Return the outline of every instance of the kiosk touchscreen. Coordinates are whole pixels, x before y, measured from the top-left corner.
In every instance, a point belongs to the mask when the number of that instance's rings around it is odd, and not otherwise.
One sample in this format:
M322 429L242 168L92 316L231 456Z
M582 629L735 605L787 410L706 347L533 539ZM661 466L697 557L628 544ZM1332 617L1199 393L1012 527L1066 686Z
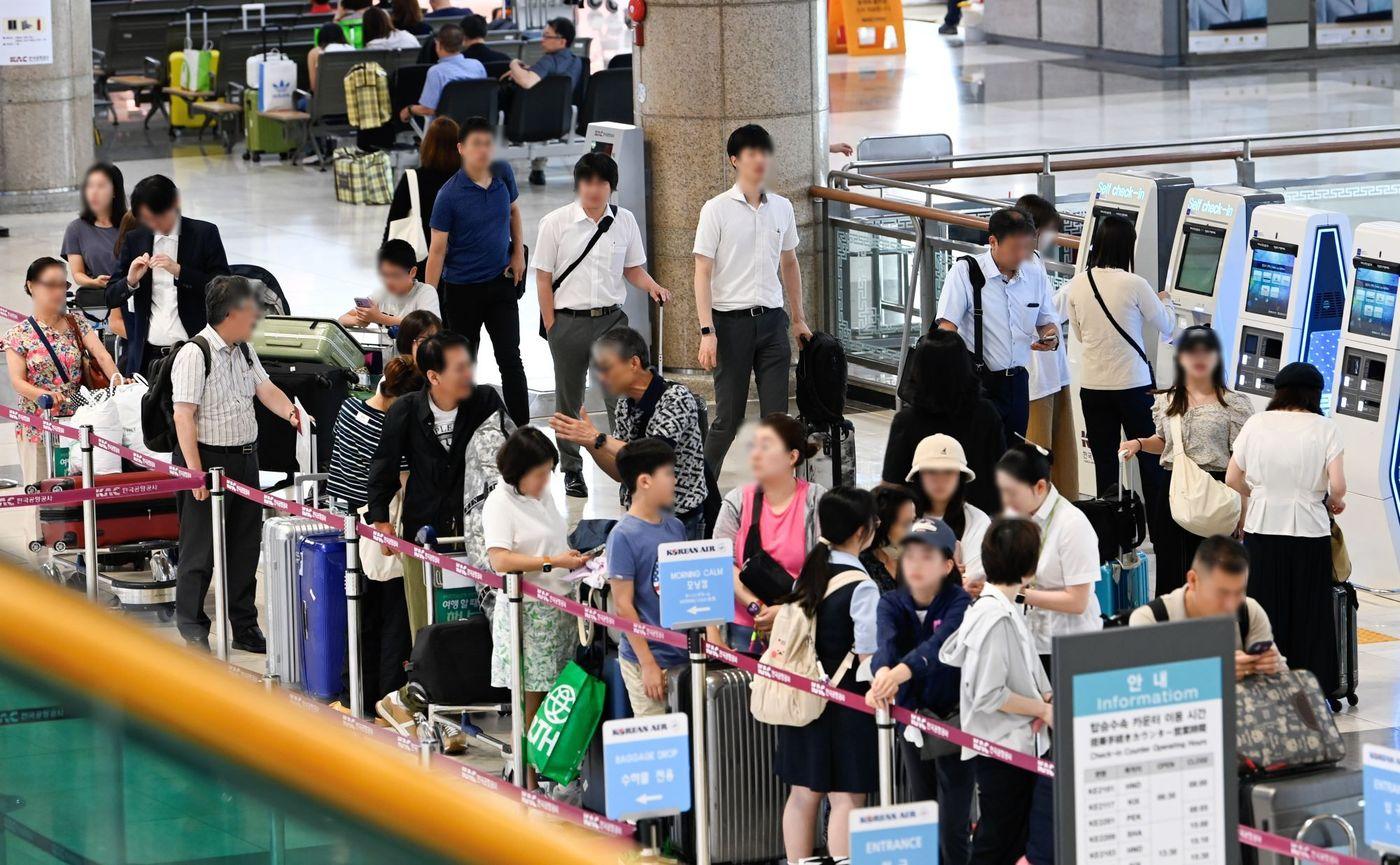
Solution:
M1233 388L1250 396L1261 412L1274 393L1273 380L1282 365L1303 359L1317 367L1330 380L1337 365L1337 347L1344 313L1347 272L1345 256L1351 242L1349 220L1342 214L1289 205L1270 204L1257 207L1251 216L1233 375Z
M644 142L640 127L628 124L601 121L588 124L586 136L586 146L589 152L601 152L610 155L617 164L619 175L618 187L614 197L616 204L630 211L636 219L644 246L648 241L647 212ZM622 306L632 326L645 336L649 347L652 343L650 303L647 294L633 287Z
M1339 344L1340 363L1334 386L1333 413L1345 450L1348 487L1347 508L1337 519L1345 533L1357 584L1382 591L1400 591L1400 513L1396 512L1400 485L1400 455L1397 451L1397 398L1400 394L1400 381L1393 372L1400 357L1400 329L1396 325L1397 289L1400 285L1400 222L1372 222L1359 225L1355 232L1352 285Z
M1136 271L1158 289L1164 284L1173 238L1168 232L1177 224L1186 194L1193 185L1192 178L1158 172L1142 171L1104 172L1097 175L1081 235L1081 248L1076 260L1076 272L1083 271L1087 258L1087 251L1098 223L1105 216L1113 214L1123 216L1134 223L1137 235L1134 258Z
M1223 360L1226 369L1231 369L1243 274L1246 268L1246 227L1253 209L1264 204L1283 202L1281 195L1233 185L1191 189L1187 194L1174 239L1165 287L1169 290L1177 312L1177 321L1173 337L1186 327L1203 324L1209 325L1220 333L1226 356ZM1173 369L1174 345L1165 342L1159 350L1157 370Z

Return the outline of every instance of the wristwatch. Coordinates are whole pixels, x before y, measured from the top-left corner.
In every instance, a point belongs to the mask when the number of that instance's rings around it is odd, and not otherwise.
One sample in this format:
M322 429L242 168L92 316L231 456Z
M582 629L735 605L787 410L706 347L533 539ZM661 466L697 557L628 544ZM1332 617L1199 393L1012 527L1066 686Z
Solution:
M758 601L748 603L745 609L750 616L755 616L761 611L761 605Z
M1014 603L1018 605L1024 605L1026 601L1026 596L1024 592L1018 592L1014 599Z
M713 328L709 326L700 326L700 333L702 336L709 335L713 334Z
M597 450L602 449L607 439L607 435L600 432L595 438L592 445L592 449Z

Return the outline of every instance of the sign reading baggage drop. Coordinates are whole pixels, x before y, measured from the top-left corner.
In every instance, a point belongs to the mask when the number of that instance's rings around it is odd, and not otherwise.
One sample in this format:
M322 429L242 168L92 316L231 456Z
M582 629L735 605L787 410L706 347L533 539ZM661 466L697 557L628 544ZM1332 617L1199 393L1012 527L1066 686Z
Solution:
M1058 638L1054 641L1054 755L1056 765L1057 861L1063 865L1184 865L1238 862L1234 684L1234 621L1220 618L1119 629Z
M850 865L939 865L938 806L936 802L915 802L901 805L855 809L850 814Z
M691 790L689 720L682 712L665 715L607 721L602 726L605 773L605 813L611 820L632 820L680 814L691 808Z
M1370 847L1385 852L1400 853L1400 750L1373 744L1365 744L1363 754L1364 834L1365 843Z
M729 538L665 543L658 546L658 575L661 623L667 629L687 629L727 623L732 618L734 606L734 567L732 542Z
M0 65L46 65L53 63L53 18L50 0L6 0L0 7Z

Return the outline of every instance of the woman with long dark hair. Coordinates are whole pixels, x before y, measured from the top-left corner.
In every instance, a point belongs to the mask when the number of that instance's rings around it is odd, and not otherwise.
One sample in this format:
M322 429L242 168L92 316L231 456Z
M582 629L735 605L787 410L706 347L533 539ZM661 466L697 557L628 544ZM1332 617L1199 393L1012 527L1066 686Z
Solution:
M1127 439L1120 444L1118 450L1131 458L1143 453L1160 456L1160 463L1165 472L1154 509L1157 516L1152 533L1153 549L1156 555L1156 595L1160 596L1183 586L1201 537L1182 528L1171 516L1169 496L1171 472L1175 456L1182 453L1218 480L1223 481L1236 438L1254 410L1249 398L1226 388L1220 341L1215 331L1204 325L1186 328L1178 338L1175 359L1175 376L1172 385L1156 395L1152 410L1155 432L1151 436ZM1182 441L1177 440L1173 427L1179 425Z
M1347 488L1343 463L1343 443L1335 423L1321 413L1321 396L1326 384L1323 375L1309 363L1293 362L1275 376L1275 393L1264 412L1252 416L1238 433L1225 480L1244 500L1242 527L1250 561L1249 595L1257 600L1269 616L1278 650L1288 658L1290 667L1313 671L1324 694L1332 694L1338 687L1337 641L1331 594L1333 574L1329 518L1344 511Z
M424 22L422 8L419 4L419 0L392 0L391 6L393 26L399 30L407 32L417 37L430 36L433 32L431 26Z
M91 166L85 174L81 188L82 206L79 216L66 226L60 254L67 260L73 281L80 290L87 289L102 292L117 266L117 237L120 225L127 212L127 202L122 172L112 163L100 162Z
M877 614L880 592L859 561L860 553L870 546L877 524L875 497L868 491L840 486L822 497L817 508L824 536L806 557L791 601L815 618L815 649L823 670L829 671L835 686L864 695L869 683L857 681L858 671L878 649ZM828 702L816 720L803 727L779 726L775 773L792 787L783 814L784 841L788 862L798 863L812 856L816 845L814 832L823 798L830 802L827 854L838 859L850 856L849 815L875 791L878 783L878 747L873 716Z
M973 369L971 356L958 333L935 329L920 339L910 360L910 368L900 393L905 403L892 420L882 471L882 480L893 483L905 483L911 469L916 448L927 437L942 433L955 439L963 446L972 474L967 491L967 501L986 511L995 511L998 506L997 492L991 480L995 463L1007 446L1000 416L994 404L983 395L980 381Z
M449 117L438 117L433 120L426 129L419 148L419 165L415 168L407 169L398 181L390 206L381 245L389 239L389 227L397 220L414 214L421 222L425 241L432 236L429 220L439 191L460 167L460 157L456 149L459 125ZM418 273L421 278L426 272L426 257L418 262ZM412 183L417 185L417 211L413 207Z
M907 485L882 483L871 489L876 501L878 523L875 536L869 548L860 554L862 563L883 594L893 591L899 586L901 544L918 516L918 497Z
M384 8L373 7L364 11L364 49L369 50L412 50L417 51L420 47L417 37L410 33L397 29L389 13Z
M1153 373L1149 361L1161 334L1172 331L1176 317L1168 292L1155 293L1149 282L1133 272L1136 231L1130 220L1113 214L1099 222L1088 251L1086 269L1074 277L1065 288L1072 331L1080 343L1079 364L1080 402L1087 444L1093 455L1098 496L1119 482L1118 444L1125 437L1145 437L1153 434L1152 407ZM1160 471L1155 454L1140 459L1144 499L1154 503L1160 483Z

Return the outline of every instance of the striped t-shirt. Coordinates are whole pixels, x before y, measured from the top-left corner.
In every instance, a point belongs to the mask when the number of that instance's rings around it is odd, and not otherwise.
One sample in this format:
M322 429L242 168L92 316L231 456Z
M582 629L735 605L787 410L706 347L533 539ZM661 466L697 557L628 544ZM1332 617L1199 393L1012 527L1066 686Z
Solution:
M346 501L356 509L367 501L368 478L370 465L382 435L385 413L356 398L349 398L342 404L334 429L334 443L329 470L328 492L332 497Z

